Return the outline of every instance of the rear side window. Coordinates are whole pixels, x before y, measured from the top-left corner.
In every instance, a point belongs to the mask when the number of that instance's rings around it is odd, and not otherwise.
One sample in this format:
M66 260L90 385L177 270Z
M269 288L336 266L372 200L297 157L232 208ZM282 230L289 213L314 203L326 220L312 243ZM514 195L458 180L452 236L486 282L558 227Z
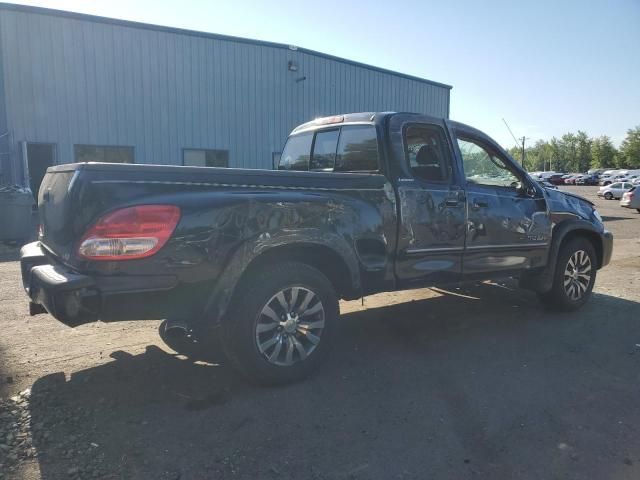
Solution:
M324 131L317 132L313 146L313 152L310 165L310 170L321 171L332 171L334 167L336 158L336 150L340 133L339 129Z
M334 170L340 172L370 172L379 170L378 149L377 136L375 127L366 125L362 126L346 126L342 128L338 146L338 151Z
M434 125L413 125L406 128L405 133L405 144L407 161L414 177L427 181L436 182L443 182L449 180L449 176L451 162L445 136L441 128Z
M292 136L288 140L282 153L278 167L279 170L291 170L308 171L313 134L312 132L308 132Z

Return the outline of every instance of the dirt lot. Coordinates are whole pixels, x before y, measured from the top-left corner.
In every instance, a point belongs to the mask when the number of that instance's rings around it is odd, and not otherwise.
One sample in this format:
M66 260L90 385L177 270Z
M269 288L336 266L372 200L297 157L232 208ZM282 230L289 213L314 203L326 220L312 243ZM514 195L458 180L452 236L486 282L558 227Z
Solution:
M247 385L219 359L194 362L169 350L157 337L158 322L97 323L70 330L46 315L28 317L14 250L0 254L0 465L0 478L255 479L516 479L639 479L640 470L640 213L620 208L617 201L596 200L615 241L613 263L599 274L593 299L580 313L559 315L545 312L532 294L507 285L483 284L461 290L424 290L368 297L363 308L359 302L342 303L343 320L340 339L329 362L311 380L274 390ZM596 187L572 187L575 191L595 200Z

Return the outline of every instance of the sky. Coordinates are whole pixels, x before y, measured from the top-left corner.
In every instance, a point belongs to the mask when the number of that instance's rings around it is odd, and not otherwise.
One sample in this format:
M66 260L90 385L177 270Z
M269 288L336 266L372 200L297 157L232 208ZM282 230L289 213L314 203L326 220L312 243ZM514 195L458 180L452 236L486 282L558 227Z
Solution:
M302 47L451 85L451 118L478 127L509 149L515 143L502 118L508 122L516 137L527 137L527 144L582 129L592 136L609 135L617 146L625 136L627 129L640 125L640 0L580 0L492 1L458 0L454 2L419 0L374 1L370 0L325 0L321 2L238 0L184 0L171 2L160 0L55 0L13 1L19 3L269 41Z

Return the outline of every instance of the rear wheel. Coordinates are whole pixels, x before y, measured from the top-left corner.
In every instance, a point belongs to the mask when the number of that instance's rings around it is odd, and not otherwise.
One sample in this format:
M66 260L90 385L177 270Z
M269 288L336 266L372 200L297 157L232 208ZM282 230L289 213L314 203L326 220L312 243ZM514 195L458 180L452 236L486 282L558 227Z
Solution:
M575 238L562 245L557 260L551 291L538 295L545 306L554 310L565 311L572 311L578 309L587 302L591 295L596 276L597 258L593 245L586 238Z
M327 354L339 312L337 295L330 281L317 269L303 263L291 262L278 265L268 265L241 285L223 325L223 347L236 367L252 381L262 384L282 384L301 380L313 372L320 364Z
M611 200L613 198L613 194L611 192L607 192L604 194L604 198L607 200Z

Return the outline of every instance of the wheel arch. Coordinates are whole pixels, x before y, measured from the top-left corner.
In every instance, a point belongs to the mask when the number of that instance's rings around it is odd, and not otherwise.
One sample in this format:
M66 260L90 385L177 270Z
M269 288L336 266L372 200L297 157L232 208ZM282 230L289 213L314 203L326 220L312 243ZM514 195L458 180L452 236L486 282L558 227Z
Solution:
M597 270L602 267L604 251L602 240L599 234L595 231L581 228L577 228L569 231L564 236L560 244L560 248L573 239L581 237L587 239L593 246L596 252L597 260Z
M252 273L264 268L271 264L286 261L296 261L314 267L325 275L333 285L339 298L350 299L358 298L361 294L361 278L357 259L354 252L352 258L329 245L312 241L302 241L298 242L270 246L257 250L247 243L239 248L229 261L214 288L205 306L201 322L210 326L218 325L225 315L236 294L242 287L243 282L250 278Z
M331 247L322 244L301 242L296 244L272 247L257 256L248 264L238 282L236 288L240 287L243 281L254 271L270 264L285 261L294 261L306 264L315 268L324 274L334 286L339 298L354 298L353 294L358 295L360 282L358 272L351 269L344 257Z
M541 293L549 291L553 283L553 276L555 271L558 255L563 245L565 245L574 238L585 238L593 245L596 252L597 260L597 270L603 266L604 256L604 247L602 237L602 233L591 223L581 219L564 220L554 227L546 266L542 271L534 275L525 275L521 280L521 287L531 289Z

